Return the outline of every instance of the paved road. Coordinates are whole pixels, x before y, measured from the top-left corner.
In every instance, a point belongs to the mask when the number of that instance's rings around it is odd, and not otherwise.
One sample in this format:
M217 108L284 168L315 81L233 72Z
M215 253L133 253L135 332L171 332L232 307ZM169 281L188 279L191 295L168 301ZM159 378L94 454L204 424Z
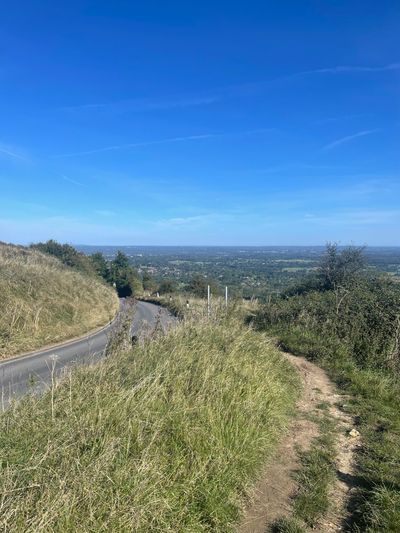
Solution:
M0 411L7 406L11 398L21 396L31 391L39 391L45 388L52 378L52 373L59 374L63 368L76 364L89 364L97 361L103 357L112 326L108 326L101 331L75 341L44 350L40 350L27 355L8 360L0 363ZM132 328L132 334L137 334L142 327L154 326L158 317L165 328L171 323L172 319L167 310L147 302L137 302Z

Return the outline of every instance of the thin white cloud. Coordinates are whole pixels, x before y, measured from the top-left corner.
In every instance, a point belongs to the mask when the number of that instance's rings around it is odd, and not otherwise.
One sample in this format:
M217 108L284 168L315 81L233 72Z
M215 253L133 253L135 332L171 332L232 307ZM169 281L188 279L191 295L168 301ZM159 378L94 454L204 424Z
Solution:
M209 96L178 97L167 99L128 99L119 101L98 103L91 103L64 107L60 110L71 111L105 111L115 113L138 112L143 112L157 110L166 110L207 105L214 103L221 97L214 95Z
M0 155L3 155L7 157L20 160L27 161L27 157L23 154L21 152L19 149L13 146L0 142Z
M353 73L368 73L392 71L400 70L400 62L398 63L393 63L381 66L347 66L343 65L339 66L324 68L313 70L308 71L304 71L303 74L312 74L317 73L326 74L324 73L330 74Z
M345 170L350 168L349 166L327 165L321 165L302 163L284 163L286 164L276 165L255 171L259 174L278 174L283 172L287 172L292 170L309 171L327 171L336 172Z
M213 220L218 217L218 215L212 214L207 214L203 215L199 215L186 217L175 217L158 221L157 224L161 226L172 227L195 226L203 224Z
M281 81L313 75L324 74L331 74L335 75L340 74L351 74L374 73L387 72L400 70L400 63L392 63L381 66L371 66L343 65L314 69L306 70L280 77L279 77L271 81Z
M343 137L325 145L325 146L321 149L326 151L351 141L354 139L368 135L369 135L378 131L380 131L378 129L374 129L372 130L364 130L348 136Z
M143 147L161 144L173 143L186 141L207 139L213 137L213 134L205 134L201 135L195 135L183 137L177 137L158 140L141 142L117 145L113 145L109 146L86 151L63 154L52 156L58 158L65 158L70 157L90 155L105 152L135 148Z
M84 186L84 184L80 182L65 175L61 175L61 177L63 180L75 185L80 186Z
M231 95L233 96L256 92L267 88L274 87L277 83L294 80L317 75L335 75L356 74L394 72L400 70L400 62L379 66L341 65L330 67L319 68L295 72L273 78L259 82L253 82L229 86L224 88L220 89L221 94L228 96Z
M59 108L62 111L95 111L116 113L137 112L144 112L156 110L166 110L200 106L213 104L219 101L228 94L248 89L255 89L267 86L271 83L293 79L310 75L321 74L328 74L375 73L395 71L400 70L400 62L396 62L379 66L357 65L340 65L307 70L296 72L278 77L264 82L260 82L228 86L214 90L208 94L198 95L179 95L167 97L153 98L136 98L107 102L89 103L66 106Z
M210 133L168 138L164 139L117 145L114 145L85 151L70 153L54 155L53 158L65 158L90 155L100 153L120 150L131 149L150 146L191 141L196 141L230 136L259 134L274 131L273 129L257 129L255 130L250 130L233 133L222 133L218 134L214 133Z
M373 115L370 113L365 113L361 114L356 114L340 115L336 117L329 117L321 119L318 120L313 123L316 125L321 125L338 122L341 121L345 121L357 119L362 118L370 117Z

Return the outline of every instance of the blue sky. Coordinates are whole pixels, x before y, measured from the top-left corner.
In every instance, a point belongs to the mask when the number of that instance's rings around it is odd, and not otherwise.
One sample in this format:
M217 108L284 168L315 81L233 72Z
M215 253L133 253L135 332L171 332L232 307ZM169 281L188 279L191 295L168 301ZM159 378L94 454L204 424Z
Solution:
M110 244L233 245L322 244L329 240L375 245L400 245L400 4L395 1L359 1L187 2L83 1L55 2L35 0L4 4L0 19L0 240L24 243L51 238L74 243Z

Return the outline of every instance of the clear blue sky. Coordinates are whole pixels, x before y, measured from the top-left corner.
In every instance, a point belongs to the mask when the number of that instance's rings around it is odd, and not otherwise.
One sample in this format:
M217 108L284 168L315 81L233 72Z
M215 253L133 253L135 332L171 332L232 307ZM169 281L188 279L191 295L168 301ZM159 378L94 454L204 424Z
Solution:
M322 244L328 240L400 246L400 2L392 0L283 1L196 1L38 1L5 2L0 15L0 240L24 243L49 238L76 243L111 244L202 244L229 245Z

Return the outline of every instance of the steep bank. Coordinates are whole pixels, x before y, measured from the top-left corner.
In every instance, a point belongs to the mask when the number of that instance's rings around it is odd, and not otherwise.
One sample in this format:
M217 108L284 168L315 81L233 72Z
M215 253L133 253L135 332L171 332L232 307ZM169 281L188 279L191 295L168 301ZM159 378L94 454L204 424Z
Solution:
M0 244L0 359L12 355L32 350L46 345L56 343L80 335L105 324L114 317L118 307L118 299L114 291L96 278L82 274L62 265L58 260L34 250L19 246Z

